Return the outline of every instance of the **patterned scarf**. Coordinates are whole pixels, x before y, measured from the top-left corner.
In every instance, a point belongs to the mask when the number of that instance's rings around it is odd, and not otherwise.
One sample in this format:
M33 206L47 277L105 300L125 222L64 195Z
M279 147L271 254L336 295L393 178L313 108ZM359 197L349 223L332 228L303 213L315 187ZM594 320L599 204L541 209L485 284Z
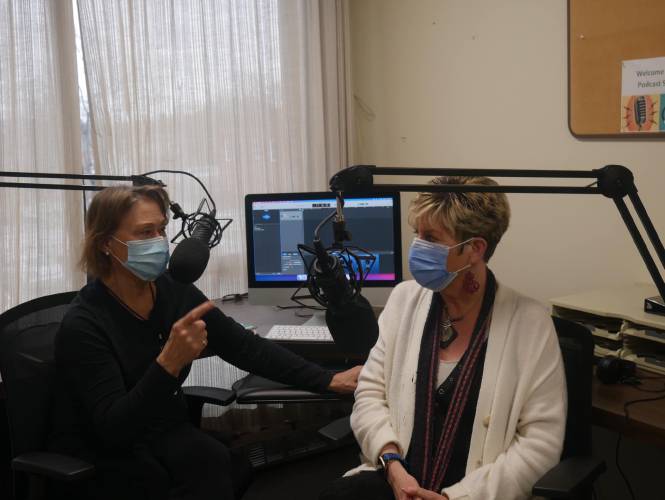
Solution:
M416 413L408 460L410 472L424 488L437 492L442 489L446 476L463 414L471 395L473 383L478 371L483 369L485 351L489 329L496 285L493 275L488 270L488 279L482 307L468 347L450 377L441 384L440 390L447 386L447 391L452 391L452 395L444 416L438 420L434 412L440 411L437 407L436 397L437 391L436 380L439 364L439 341L441 333L441 318L443 307L441 295L435 294L425 327L425 332L422 339L418 369L419 386L416 391ZM438 433L433 425L437 420L443 423Z

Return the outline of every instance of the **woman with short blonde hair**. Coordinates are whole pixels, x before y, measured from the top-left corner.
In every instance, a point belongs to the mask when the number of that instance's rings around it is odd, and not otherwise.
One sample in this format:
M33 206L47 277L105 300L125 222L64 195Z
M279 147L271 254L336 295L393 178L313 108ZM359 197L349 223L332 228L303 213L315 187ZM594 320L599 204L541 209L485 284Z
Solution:
M502 193L486 193L470 192L462 193L442 192L418 193L411 205L409 215L409 222L416 230L420 221L426 221L431 225L439 225L454 231L454 236L460 241L464 241L476 236L484 237L488 245L483 257L486 263L491 258L501 238L508 228L510 217L510 209L506 195ZM499 185L493 180L486 177L465 177L449 176L435 178L430 184L437 185L474 185L495 186Z
M566 416L566 393L564 372L556 334L547 308L499 283L487 266L509 224L510 210L505 194L492 192L440 192L419 194L411 205L409 220L417 232L409 251L409 268L414 278L395 287L379 319L380 335L361 373L350 423L362 450L362 464L335 482L320 496L321 500L345 499L454 500L506 500L527 498L537 479L558 462L562 450ZM497 185L486 177L438 177L431 182L438 185Z

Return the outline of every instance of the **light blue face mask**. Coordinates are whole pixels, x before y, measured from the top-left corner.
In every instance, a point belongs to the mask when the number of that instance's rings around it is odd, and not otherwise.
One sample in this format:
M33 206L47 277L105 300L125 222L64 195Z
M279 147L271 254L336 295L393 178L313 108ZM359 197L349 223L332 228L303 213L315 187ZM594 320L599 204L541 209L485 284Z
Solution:
M128 250L127 260L124 262L113 255L122 265L139 278L145 281L154 281L165 272L169 258L169 247L167 237L161 236L145 240L132 240L125 242L113 237L117 241L127 246Z
M468 265L456 271L449 271L447 268L447 261L450 250L457 247L465 244L474 239L472 238L453 246L448 246L437 243L430 242L416 237L412 242L409 253L409 269L417 282L424 287L437 292L444 289L456 278L459 273L471 266Z

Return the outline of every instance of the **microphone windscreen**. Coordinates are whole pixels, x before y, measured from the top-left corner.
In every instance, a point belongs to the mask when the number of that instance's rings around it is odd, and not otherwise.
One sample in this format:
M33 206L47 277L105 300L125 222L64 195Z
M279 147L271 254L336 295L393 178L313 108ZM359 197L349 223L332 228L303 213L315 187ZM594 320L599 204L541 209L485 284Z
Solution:
M371 349L377 341L379 332L378 322L371 306L367 299L361 295L357 295L354 300L344 306L334 310L327 308L326 313L326 323L336 345L344 352L349 353L366 360Z
M169 272L173 279L184 284L191 284L198 280L205 270L210 256L210 250L207 244L199 239L189 238L182 241L176 245L169 262Z

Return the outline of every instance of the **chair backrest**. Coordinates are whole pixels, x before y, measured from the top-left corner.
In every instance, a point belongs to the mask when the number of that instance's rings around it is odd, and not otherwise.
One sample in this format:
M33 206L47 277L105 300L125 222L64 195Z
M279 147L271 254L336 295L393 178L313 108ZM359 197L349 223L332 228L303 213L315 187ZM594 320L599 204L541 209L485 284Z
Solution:
M594 346L592 335L586 327L581 324L553 316L563 359L567 384L568 400L568 409L565 438L562 459L577 456L591 456L592 400L593 355Z
M0 373L5 390L9 433L12 457L28 451L43 450L50 430L51 415L55 382L54 371L54 338L62 320L77 292L66 292L36 299L19 305L0 315Z

